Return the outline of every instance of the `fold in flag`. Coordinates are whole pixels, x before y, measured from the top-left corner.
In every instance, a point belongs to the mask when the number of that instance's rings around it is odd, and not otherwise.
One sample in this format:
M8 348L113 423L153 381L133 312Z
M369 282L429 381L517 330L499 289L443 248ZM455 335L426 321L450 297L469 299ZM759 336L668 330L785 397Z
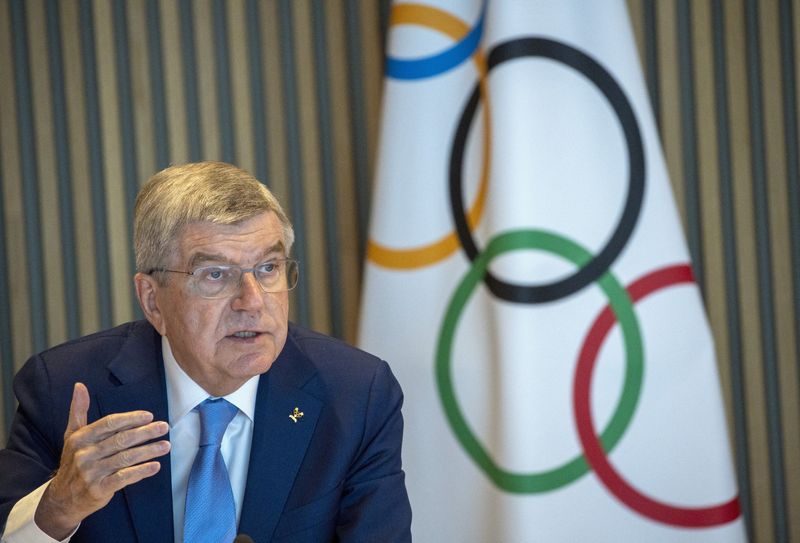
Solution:
M699 541L745 541L711 335L684 241L638 60L624 1L432 1L395 4L391 11L382 120L360 326L360 346L389 360L406 393L403 460L414 514L413 534L421 542Z

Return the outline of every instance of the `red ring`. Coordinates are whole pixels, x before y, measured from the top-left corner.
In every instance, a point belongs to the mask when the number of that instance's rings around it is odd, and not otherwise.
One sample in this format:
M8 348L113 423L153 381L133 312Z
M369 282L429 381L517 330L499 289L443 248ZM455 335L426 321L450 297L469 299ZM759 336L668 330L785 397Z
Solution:
M715 506L694 508L673 506L646 496L631 485L617 472L608 459L596 434L592 421L590 403L592 374L597 360L597 355L604 340L616 321L615 316L608 305L595 320L581 349L575 374L573 404L577 429L586 459L603 484L621 501L631 509L653 520L676 526L698 528L724 524L740 517L739 497ZM689 265L676 265L651 272L632 283L627 289L633 303L660 289L671 285L695 282Z

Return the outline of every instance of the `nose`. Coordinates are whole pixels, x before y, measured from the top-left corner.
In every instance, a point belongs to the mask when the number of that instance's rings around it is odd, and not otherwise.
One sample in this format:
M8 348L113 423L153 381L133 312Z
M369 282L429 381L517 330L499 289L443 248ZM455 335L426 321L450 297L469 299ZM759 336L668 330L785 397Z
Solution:
M232 302L232 309L246 311L257 311L262 309L264 305L264 292L252 272L243 272L238 291Z

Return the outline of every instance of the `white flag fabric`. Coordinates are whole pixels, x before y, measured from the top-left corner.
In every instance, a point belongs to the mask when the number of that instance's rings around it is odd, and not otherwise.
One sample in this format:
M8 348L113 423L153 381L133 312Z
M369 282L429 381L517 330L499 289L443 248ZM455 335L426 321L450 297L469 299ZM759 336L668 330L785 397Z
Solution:
M420 542L745 541L711 334L691 268L645 88L624 1L425 0L421 3L397 2L391 10L381 131L359 336L360 346L390 361L405 392L404 464L414 517L412 532Z

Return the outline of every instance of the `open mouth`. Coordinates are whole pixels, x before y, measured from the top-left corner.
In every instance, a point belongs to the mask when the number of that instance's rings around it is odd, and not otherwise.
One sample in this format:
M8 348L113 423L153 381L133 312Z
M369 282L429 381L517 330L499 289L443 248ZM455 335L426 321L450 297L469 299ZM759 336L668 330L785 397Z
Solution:
M259 332L251 331L241 331L237 332L228 337L240 339L251 339L261 334Z

